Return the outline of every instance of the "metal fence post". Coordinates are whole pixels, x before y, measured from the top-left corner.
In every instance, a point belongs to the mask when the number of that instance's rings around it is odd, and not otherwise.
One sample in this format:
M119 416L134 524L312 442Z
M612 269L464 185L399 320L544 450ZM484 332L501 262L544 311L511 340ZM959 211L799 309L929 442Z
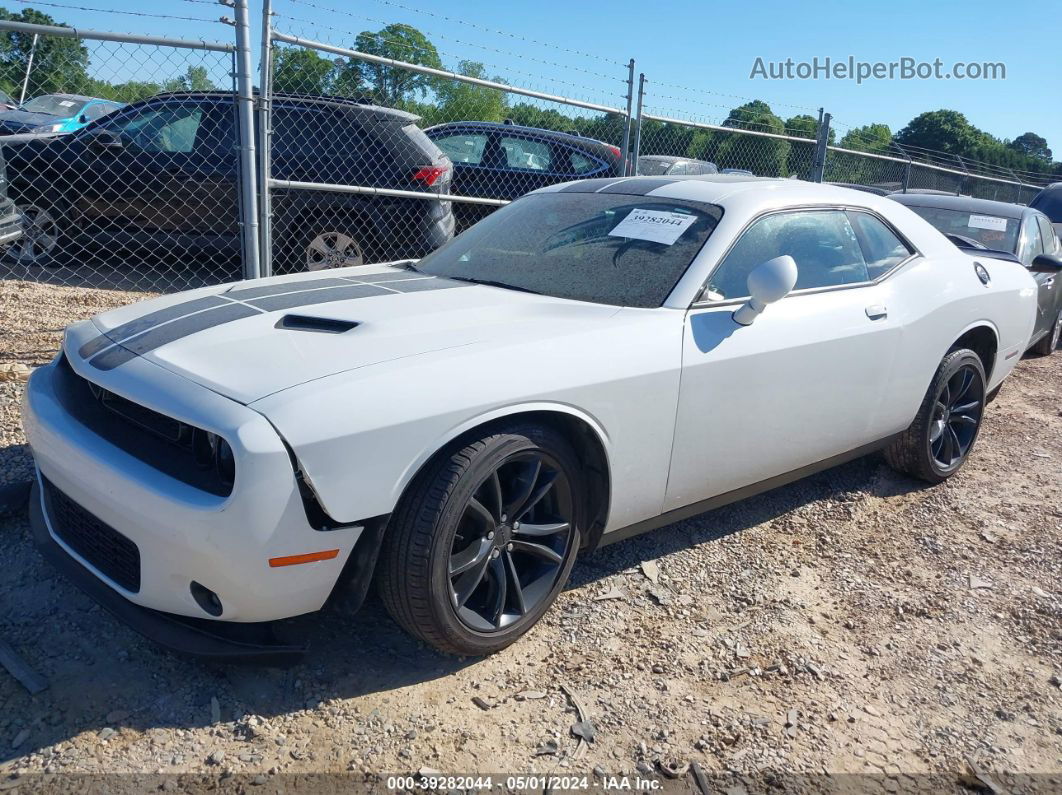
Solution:
M39 39L39 33L34 33L31 43L24 79L21 88L19 103L20 105L24 103L30 79L35 53Z
M831 114L823 112L820 108L821 120L818 126L818 133L815 152L811 174L811 181L818 183L823 182L829 139L830 125L832 117Z
M626 112L625 125L621 153L622 175L627 177L629 170L630 141L632 122L632 110L634 98L634 85L635 61L632 57L629 62L628 67L628 72L626 102Z
M257 195L257 168L254 139L254 99L251 66L249 18L247 0L235 0L236 51L234 57L237 96L240 180L240 205L242 234L243 272L246 279L258 278L262 275L259 248Z
M260 172L259 195L259 236L260 268L263 276L272 276L271 203L271 130L272 26L272 17L271 0L263 0L258 119Z
M636 175L638 170L638 163L640 152L644 93L646 80L644 73L639 73L639 80L637 102L635 135L634 139L633 154L631 161L630 175Z
M954 156L964 173L956 190L956 195L962 195L963 191L967 184L970 174L970 173L966 165L961 156L955 154Z

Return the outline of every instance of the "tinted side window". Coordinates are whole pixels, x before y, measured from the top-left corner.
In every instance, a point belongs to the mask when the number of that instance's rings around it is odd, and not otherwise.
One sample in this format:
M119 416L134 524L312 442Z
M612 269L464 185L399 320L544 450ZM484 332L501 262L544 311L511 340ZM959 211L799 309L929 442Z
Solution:
M1062 223L1062 188L1045 188L1030 202L1030 206L1046 214L1053 223Z
M167 105L146 110L140 113L118 120L108 128L118 133L124 145L134 150L167 153L191 153L195 147L204 117L204 109L195 105Z
M433 139L436 146L454 163L475 164L481 164L488 139L486 134L461 133Z
M596 170L602 166L603 164L586 156L577 152L570 152L570 164L571 166L570 173L575 174L585 174Z
M868 269L854 231L845 213L839 210L773 213L756 221L742 235L714 272L709 281L710 296L714 301L748 297L747 279L750 272L761 263L779 256L791 255L799 268L796 290L864 282L870 280Z
M359 125L328 111L286 107L279 107L274 110L272 121L272 140L273 154L283 157L288 156L331 160L343 156L352 156L364 147L364 137Z
M552 171L552 158L550 145L543 142L507 136L501 136L500 145L505 155L506 163L510 168L537 171Z
M860 245L870 279L875 279L887 273L913 253L883 222L868 213L860 212L849 212L848 216Z
M1019 257L1025 265L1029 265L1032 259L1039 254L1044 253L1044 247L1039 228L1034 219L1030 219L1025 222L1023 240Z
M1059 249L1059 240L1049 219L1045 216L1037 216L1036 217L1044 242L1044 252L1050 254L1057 254Z

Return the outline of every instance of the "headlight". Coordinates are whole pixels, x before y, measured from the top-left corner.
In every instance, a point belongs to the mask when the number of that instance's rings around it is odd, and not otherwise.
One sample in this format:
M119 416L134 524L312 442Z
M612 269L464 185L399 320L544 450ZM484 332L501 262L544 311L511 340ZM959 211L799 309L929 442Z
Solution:
M60 130L63 124L50 124L48 125L43 125L31 128L30 132L33 133L56 132Z
M215 452L215 463L218 474L222 482L226 485L230 486L234 483L235 468L234 455L231 447L225 440L218 437Z

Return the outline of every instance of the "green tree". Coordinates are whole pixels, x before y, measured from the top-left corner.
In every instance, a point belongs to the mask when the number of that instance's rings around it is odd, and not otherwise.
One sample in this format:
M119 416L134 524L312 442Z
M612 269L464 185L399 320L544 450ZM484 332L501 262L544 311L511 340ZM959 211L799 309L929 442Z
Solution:
M300 47L291 47L274 50L272 85L274 91L278 93L295 93L321 95L330 93L335 66L333 62L319 55L315 51Z
M787 171L789 175L796 175L801 178L808 178L813 164L815 145L810 144L791 144L789 153L787 157ZM785 131L787 135L808 139L812 141L817 141L818 135L818 121L815 117L808 114L799 114L791 117L785 121ZM830 129L830 138L832 143L833 130Z
M506 94L499 90L451 80L440 79L435 90L437 101L437 110L425 119L427 123L438 123L447 121L470 120L499 122L505 118L508 107ZM457 70L459 74L480 79L488 79L482 63L464 60L459 63ZM494 78L494 82L501 82L498 78Z
M88 81L87 71L89 60L88 49L77 39L41 36L34 51L34 59L26 95L27 99L43 94L68 92L81 93ZM17 97L25 76L33 35L15 31L5 31L0 36L0 87ZM30 8L14 13L0 7L0 19L43 25L59 25L51 16Z
M721 167L743 168L761 176L785 176L789 175L788 160L792 146L785 140L758 136L738 135L723 135L715 154L715 162ZM753 131L780 134L785 134L785 124L771 109L767 103L755 99L732 110L722 126Z
M379 104L390 107L404 107L407 102L424 96L438 85L437 79L405 69L361 61L351 61L341 71L344 80L366 86L374 100ZM377 32L364 31L355 38L355 49L370 54L438 69L442 68L441 59L433 43L422 32L411 26L397 23L389 25Z
M185 75L170 80L163 84L163 91L188 91L203 92L216 90L216 86L211 80L205 66L189 66Z
M896 154L892 146L892 134L888 125L876 123L850 129L842 138L840 142L840 147L853 150L891 154Z
M895 139L902 146L918 147L961 156L972 156L979 145L984 143L984 133L971 125L964 115L958 111L942 109L923 113L916 117L895 135Z
M1026 132L1007 144L1009 148L1026 156L1045 161L1049 164L1053 158L1053 153L1049 147L1046 139L1032 132Z

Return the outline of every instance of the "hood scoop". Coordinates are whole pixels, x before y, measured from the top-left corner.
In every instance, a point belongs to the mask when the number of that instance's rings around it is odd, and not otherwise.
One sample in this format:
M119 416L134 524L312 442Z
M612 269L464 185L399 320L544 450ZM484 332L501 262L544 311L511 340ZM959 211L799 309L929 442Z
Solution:
M340 334L351 330L357 327L359 322L294 314L286 314L276 324L274 328L298 331L334 334Z

